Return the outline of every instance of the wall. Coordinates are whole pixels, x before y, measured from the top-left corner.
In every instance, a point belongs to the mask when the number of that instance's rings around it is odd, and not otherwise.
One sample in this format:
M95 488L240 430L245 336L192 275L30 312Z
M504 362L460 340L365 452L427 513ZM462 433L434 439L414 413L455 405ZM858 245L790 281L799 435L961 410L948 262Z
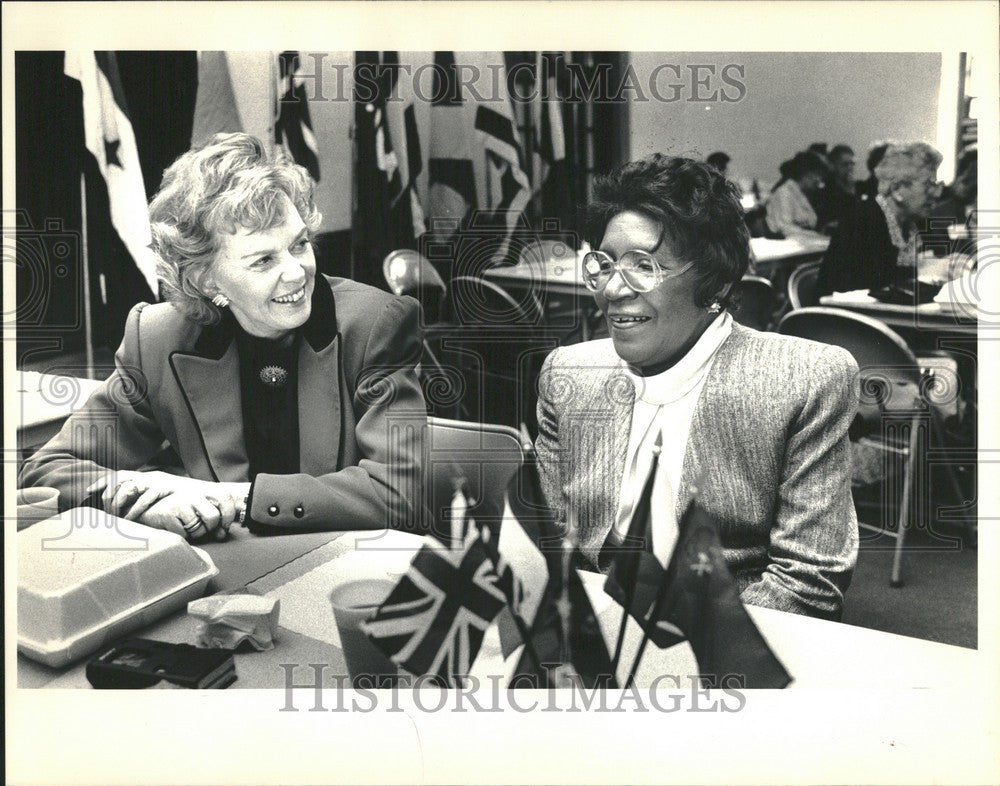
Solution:
M856 177L866 177L864 159L870 144L886 137L925 140L935 144L938 136L938 107L941 76L941 55L931 53L632 53L631 60L639 85L645 89L649 100L630 103L631 158L638 158L657 151L701 157L720 149L732 157L728 174L738 180L758 179L763 186L778 179L777 165L813 142L848 143L857 153ZM661 98L681 97L673 103L655 99L648 89L649 79L664 62L680 66L681 79L674 69L661 69L656 81ZM738 98L742 91L722 80L722 68L728 64L743 65L743 76L731 69L729 82L743 82L746 93L737 101L723 101L721 97ZM703 68L697 73L708 83L696 88L692 83L691 64L715 64L715 76ZM715 101L690 100L718 93Z

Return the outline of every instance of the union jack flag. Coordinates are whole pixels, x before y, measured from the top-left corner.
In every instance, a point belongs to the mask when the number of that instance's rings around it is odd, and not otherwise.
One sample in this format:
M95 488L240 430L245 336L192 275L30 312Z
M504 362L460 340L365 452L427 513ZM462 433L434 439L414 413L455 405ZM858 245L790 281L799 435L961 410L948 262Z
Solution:
M451 549L429 537L397 586L370 619L362 623L362 631L396 664L416 675L438 675L449 684L454 684L468 673L482 644L484 633L508 602L501 580L476 528L470 527L461 549Z

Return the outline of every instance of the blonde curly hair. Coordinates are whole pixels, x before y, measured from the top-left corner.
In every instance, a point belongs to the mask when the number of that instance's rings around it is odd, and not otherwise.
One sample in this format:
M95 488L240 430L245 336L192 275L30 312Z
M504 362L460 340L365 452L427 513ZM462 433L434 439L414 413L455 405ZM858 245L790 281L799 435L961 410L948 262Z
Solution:
M274 227L284 219L281 195L287 196L296 207L308 230L311 239L320 224L321 216L314 202L314 185L307 171L302 167L268 155L262 143L250 134L216 134L207 144L184 153L165 171L161 187L149 206L153 250L157 256L157 271L166 299L193 321L204 324L219 322L221 313L202 289L202 280L212 265L219 248L219 232L234 233L240 227L253 231L262 231Z
M878 193L884 195L889 193L898 186L915 182L922 179L922 175L926 173L933 177L942 160L942 155L931 145L922 141L900 142L889 141L881 161L874 168L874 173L878 181Z

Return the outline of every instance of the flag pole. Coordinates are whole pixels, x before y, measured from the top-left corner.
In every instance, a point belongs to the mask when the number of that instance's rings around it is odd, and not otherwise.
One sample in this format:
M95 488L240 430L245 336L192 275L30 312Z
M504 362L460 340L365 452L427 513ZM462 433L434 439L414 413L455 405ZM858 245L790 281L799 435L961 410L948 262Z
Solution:
M670 608L664 608L669 593L667 591L673 580L675 571L673 564L670 569L664 571L664 577L658 590L650 618L650 624L655 625L663 613ZM645 650L650 638L649 625L645 625L644 633L635 657L632 663L625 685L625 690L634 686L634 679Z
M81 253L83 292L84 321L86 364L86 371L88 379L94 379L95 374L94 365L94 356L91 293L91 287L89 265L88 232L88 220L86 190L85 173L81 165L80 178L81 220Z
M631 580L628 586L623 588L625 593L625 601L623 605L622 616L612 664L613 670L616 676L622 651L629 613L635 598L635 592L638 581L639 565L639 554L632 556L633 563ZM658 462L662 447L662 429L651 448L652 460L648 477L639 502L633 509L631 518L626 533L627 538L631 538L635 516L645 499L651 507L652 488L650 484L654 483L658 467ZM651 509L645 509L642 513L648 518L651 514ZM647 486L649 492L647 496Z

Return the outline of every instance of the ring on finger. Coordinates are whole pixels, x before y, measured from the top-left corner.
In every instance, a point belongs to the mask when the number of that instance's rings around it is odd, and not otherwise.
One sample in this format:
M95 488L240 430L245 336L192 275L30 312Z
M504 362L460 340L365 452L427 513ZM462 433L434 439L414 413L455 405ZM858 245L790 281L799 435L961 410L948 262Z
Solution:
M204 526L204 523L200 516L196 516L191 522L182 522L182 526L188 535L194 535L200 527Z

